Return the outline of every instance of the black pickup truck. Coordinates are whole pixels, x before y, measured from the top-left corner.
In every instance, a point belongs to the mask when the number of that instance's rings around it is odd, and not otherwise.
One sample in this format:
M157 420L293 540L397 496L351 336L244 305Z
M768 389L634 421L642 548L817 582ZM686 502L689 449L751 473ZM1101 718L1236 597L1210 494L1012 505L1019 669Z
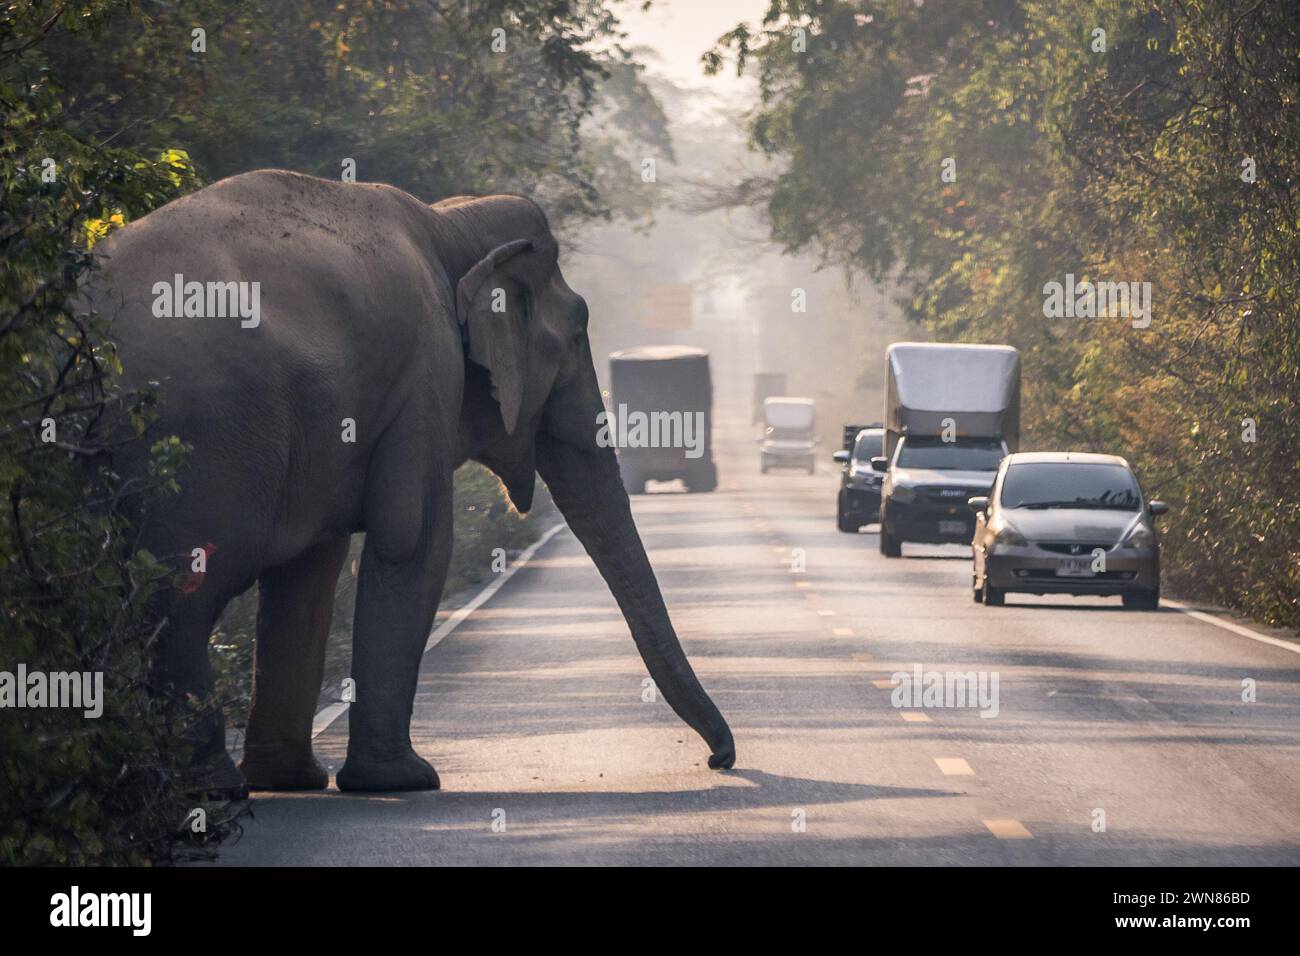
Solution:
M882 454L885 430L881 423L864 425L852 424L843 426L843 448L834 454L834 459L842 465L841 481L837 499L837 528L844 533L856 533L863 525L878 522L883 475L872 468L871 459Z

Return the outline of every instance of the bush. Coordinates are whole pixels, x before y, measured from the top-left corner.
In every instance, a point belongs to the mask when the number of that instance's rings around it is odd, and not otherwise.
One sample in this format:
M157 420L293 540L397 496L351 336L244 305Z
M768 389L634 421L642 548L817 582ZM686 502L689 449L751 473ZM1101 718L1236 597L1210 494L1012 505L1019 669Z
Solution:
M123 420L137 437L155 414L157 395L123 392L118 385L119 367L104 318L78 311L77 286L92 267L90 247L97 237L179 194L194 183L183 154L170 153L155 161L81 140L62 127L58 83L45 69L39 53L49 10L8 7L0 49L0 98L5 134L0 155L0 405L5 412L0 427L0 670L16 676L20 663L31 671L102 674L102 715L88 719L80 707L0 708L0 864L139 864L172 857L173 843L195 805L180 789L188 754L178 741L193 712L153 695L146 680L159 627L149 602L165 570L145 551L135 551L125 510L147 510L151 499L176 489L175 476L185 451L174 439L156 444L152 486L127 490L108 464L101 424L110 417ZM65 7L64 26L90 30L109 4L76 3Z

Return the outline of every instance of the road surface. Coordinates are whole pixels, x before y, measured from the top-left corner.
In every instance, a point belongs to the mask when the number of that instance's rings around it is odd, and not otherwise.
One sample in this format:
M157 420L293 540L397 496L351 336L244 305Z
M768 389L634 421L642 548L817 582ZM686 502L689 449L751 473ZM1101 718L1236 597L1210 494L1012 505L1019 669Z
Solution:
M652 494L635 499L636 516L687 654L734 730L739 758L732 772L708 771L706 746L660 701L643 701L645 674L617 608L590 561L566 528L424 659L412 732L416 747L440 772L444 791L395 795L258 794L243 839L222 850L221 865L472 864L1300 864L1300 655L1226 631L1173 610L1124 612L1117 599L1011 596L1006 608L985 608L970 600L968 548L906 546L903 560L883 559L874 534L845 535L834 530L835 473L759 472L751 428L734 407L719 414L722 486L714 495ZM895 708L889 680L919 664L927 671L997 674L998 713L987 718L974 708ZM343 715L316 739L317 753L335 772L345 755L347 718ZM1256 702L1241 700L1246 679L1255 681Z

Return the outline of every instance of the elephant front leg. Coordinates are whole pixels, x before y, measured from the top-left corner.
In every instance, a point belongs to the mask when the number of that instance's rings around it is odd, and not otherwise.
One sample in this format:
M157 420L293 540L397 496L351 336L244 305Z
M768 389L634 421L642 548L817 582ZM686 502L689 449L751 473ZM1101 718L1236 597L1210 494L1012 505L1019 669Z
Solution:
M415 753L410 740L410 724L420 665L448 571L452 540L450 482L445 493L437 496L438 515L423 528L412 551L396 560L382 533L369 532L360 563L354 630L352 675L355 681L356 699L349 710L349 742L346 762L336 776L341 791L394 791L439 789L439 779L432 765Z

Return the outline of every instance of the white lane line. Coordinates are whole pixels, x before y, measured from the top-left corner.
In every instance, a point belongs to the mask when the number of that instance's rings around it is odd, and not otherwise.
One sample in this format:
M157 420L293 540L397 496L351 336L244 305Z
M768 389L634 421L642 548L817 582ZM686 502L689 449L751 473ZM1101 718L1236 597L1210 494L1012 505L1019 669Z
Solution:
M1300 643L1288 641L1266 635L1230 621L1226 621L1193 609L1180 602L1161 598L1161 604L1175 609L1195 619L1215 626L1246 638L1285 649L1293 653L1300 654Z
M494 595L514 574L531 560L539 549L567 525L561 521L547 529L538 540L523 551L509 567L483 588L467 603L447 617L443 623L432 630L427 640L424 653L429 651L451 633L473 613ZM349 702L335 702L322 709L314 718L312 728L313 739L320 735L339 717L348 710Z

